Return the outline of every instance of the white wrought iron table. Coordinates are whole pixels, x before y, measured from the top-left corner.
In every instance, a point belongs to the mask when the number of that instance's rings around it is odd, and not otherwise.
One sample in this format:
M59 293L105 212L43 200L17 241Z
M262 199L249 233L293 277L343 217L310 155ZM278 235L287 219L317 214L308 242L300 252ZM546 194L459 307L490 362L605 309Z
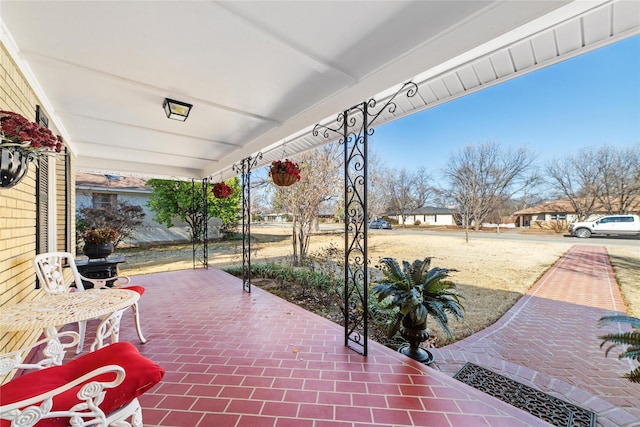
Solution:
M0 332L33 330L42 328L47 337L56 335L58 328L70 323L97 318L101 319L91 351L102 347L105 339L110 337L113 343L118 341L120 321L123 311L139 299L140 295L136 292L124 289L91 289L82 291L60 294L45 294L41 298L4 307L0 311Z

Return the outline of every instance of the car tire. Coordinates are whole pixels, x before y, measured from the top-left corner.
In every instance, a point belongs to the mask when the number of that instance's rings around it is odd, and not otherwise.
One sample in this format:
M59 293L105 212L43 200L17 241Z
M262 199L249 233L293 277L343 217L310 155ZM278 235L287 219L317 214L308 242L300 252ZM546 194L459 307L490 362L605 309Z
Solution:
M589 229L585 228L581 228L575 231L575 233L576 237L581 238L588 238L591 236L591 232Z

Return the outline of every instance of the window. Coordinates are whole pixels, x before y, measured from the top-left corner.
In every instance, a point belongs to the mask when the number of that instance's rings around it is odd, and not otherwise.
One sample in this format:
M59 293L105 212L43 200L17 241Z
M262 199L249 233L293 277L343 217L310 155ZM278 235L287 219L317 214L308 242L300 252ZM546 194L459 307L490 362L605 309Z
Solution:
M115 194L97 193L93 193L92 198L93 208L99 208L103 207L116 206L117 202L117 195Z
M551 220L567 220L567 215L565 214L552 214L551 216Z

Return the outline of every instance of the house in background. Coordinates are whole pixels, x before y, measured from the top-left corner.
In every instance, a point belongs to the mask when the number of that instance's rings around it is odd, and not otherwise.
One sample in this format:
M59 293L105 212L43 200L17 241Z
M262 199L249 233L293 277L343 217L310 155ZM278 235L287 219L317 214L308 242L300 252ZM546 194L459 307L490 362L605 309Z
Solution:
M542 228L546 228L554 222L560 221L564 221L568 224L577 220L577 216L574 208L568 200L557 200L555 201L550 201L521 210L514 213L516 227Z
M124 242L136 245L158 243L182 243L190 241L190 227L178 218L174 219L174 226L170 228L158 223L154 220L155 213L149 209L148 202L153 191L151 187L146 186L146 178L82 173L76 173L76 211L86 207L98 207L106 205L114 205L120 202L126 202L132 205L140 205L145 213L142 225L136 228L132 237ZM221 220L215 218L210 220L208 228L209 238L215 238L220 237Z
M423 226L453 226L457 225L455 218L455 210L448 208L444 208L428 206L415 209L403 216L395 215L386 215L386 217L394 220L400 225L415 225L417 224Z
M516 227L543 228L555 228L559 221L567 225L579 219L575 209L568 199L558 199L560 200L550 201L515 212L513 215L515 217ZM591 217L600 216L610 214L601 204L597 203L594 207ZM633 207L630 213L640 213L640 197L636 197L631 205ZM612 207L614 214L620 205L614 203Z

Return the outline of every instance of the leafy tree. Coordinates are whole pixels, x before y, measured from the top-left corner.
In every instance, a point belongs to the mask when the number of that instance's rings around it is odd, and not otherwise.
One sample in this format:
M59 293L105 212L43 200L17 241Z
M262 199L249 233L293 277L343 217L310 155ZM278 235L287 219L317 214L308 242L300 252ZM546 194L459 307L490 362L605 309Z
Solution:
M524 147L513 149L505 149L493 142L487 142L477 145L467 145L456 154L452 154L444 171L449 184L447 191L452 195L461 214L463 226L467 232L466 238L468 242L468 230L472 225L476 232L489 214L494 211L516 194L526 192L539 181L539 177L533 170L534 156Z
M131 237L136 227L142 224L142 220L146 215L142 207L138 205L133 205L126 201L120 201L113 205L107 205L99 207L85 207L80 209L78 213L76 227L79 235L87 229L94 227L97 228L110 228L116 231L118 236L113 243L115 249L124 239Z
M175 218L179 218L188 224L192 241L202 240L204 236L204 222L215 217L220 218L227 230L236 224L238 215L241 209L241 191L238 178L236 177L225 182L235 190L232 195L224 199L218 199L210 192L211 186L207 185L206 193L208 204L208 210L205 216L203 202L203 184L199 182L153 179L147 181L147 185L154 189L148 204L150 208L156 215L154 219L160 224L164 224L168 227L173 227Z

